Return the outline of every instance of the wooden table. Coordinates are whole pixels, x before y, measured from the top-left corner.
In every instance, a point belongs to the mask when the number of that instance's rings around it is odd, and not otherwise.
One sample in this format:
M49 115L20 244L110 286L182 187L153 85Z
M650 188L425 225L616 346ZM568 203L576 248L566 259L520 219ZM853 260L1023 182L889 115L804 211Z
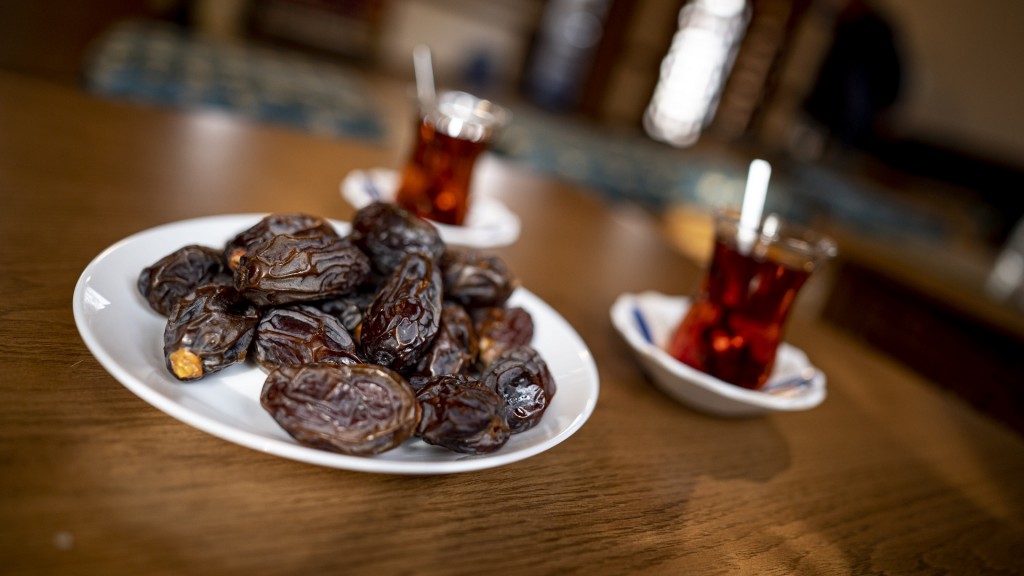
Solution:
M646 380L608 320L609 306L619 293L647 289L683 293L693 288L700 271L668 246L646 214L610 207L586 192L487 157L480 168L481 189L503 200L523 218L519 243L499 251L528 288L557 309L582 335L596 358L602 384L596 411L579 432L555 448L515 464L472 473L437 476L389 476L318 467L263 454L213 437L157 411L116 382L88 352L76 330L71 309L73 287L84 266L105 247L134 232L184 218L235 212L305 211L345 220L353 212L338 196L338 182L351 169L394 165L403 151L314 138L209 114L189 115L96 100L78 91L0 73L0 433L0 565L4 574L348 574L501 573L561 574L1024 573L1024 441L892 362L820 323L802 306L790 326L789 338L828 373L830 397L813 411L729 421L692 411L672 401Z

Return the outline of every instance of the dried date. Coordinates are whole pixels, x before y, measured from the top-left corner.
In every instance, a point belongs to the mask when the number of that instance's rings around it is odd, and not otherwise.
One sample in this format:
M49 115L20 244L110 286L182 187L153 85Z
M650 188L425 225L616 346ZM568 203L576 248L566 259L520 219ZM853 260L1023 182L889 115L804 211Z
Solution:
M245 359L259 316L258 308L240 296L233 287L220 285L207 285L196 289L193 293L183 298L174 309L166 325L163 338L165 362L168 369L178 380L191 381L221 370Z
M309 305L299 304L265 310L256 328L253 343L254 360L264 370L269 371L282 365L304 364L322 362L352 364L361 363L354 340L338 318Z
M227 242L223 251L223 257L232 271L238 268L241 258L246 255L251 247L268 240L278 235L287 234L294 236L339 236L333 226L326 220L320 217L297 213L288 214L270 214L251 227L243 231Z
M440 260L444 285L445 298L456 301L470 309L486 307L500 307L506 302L518 284L518 279L511 273L503 260L499 257L472 250L448 247Z
M415 371L415 375L410 377L410 382L417 390L426 379L436 376L462 374L474 366L478 352L478 344L471 317L462 306L454 302L443 302L439 329L428 351L419 362Z
M479 310L475 316L475 324L478 338L480 362L485 366L491 363L494 359L505 351L520 346L527 345L533 340L534 326L532 316L524 309L520 307L493 307Z
M392 449L414 434L421 415L421 408L411 387L400 375L383 367L368 364L346 365L320 363L279 367L267 376L261 394L261 404L280 426L299 442L305 445L351 455L373 455Z
M538 352L530 346L521 346L503 352L489 365L482 378L482 383L503 398L506 404L504 415L513 434L520 433L533 427L538 423L555 395L557 387L546 363Z
M377 290L362 286L355 291L340 297L319 301L312 304L327 313L339 318L346 330L355 336L363 320L366 309L373 300Z
M165 256L150 266L143 269L137 280L137 288L153 310L164 316L169 316L177 302L200 286L211 284L232 285L232 276L219 252L211 248L198 245L187 245Z
M468 380L464 377L448 375L431 378L417 393L417 399L421 406L422 414L416 433L425 443L441 446L457 452L471 454L482 454L494 452L506 444L511 434L510 428L503 414L505 403L495 392L476 381Z
M406 256L383 285L366 312L360 334L360 341L365 357L370 361L400 372L413 367L426 352L435 338L439 327L442 308L440 272L432 260L423 254L415 253Z
M313 301L343 295L358 287L370 270L369 260L363 252L346 240L329 236L293 236L284 234L276 236L252 247L247 255L242 258L234 277L234 286L247 298L261 306Z
M386 276L401 264L406 255L413 253L423 254L433 260L439 259L445 250L445 246L437 230L434 226L410 212L394 204L382 202L375 202L357 211L352 222L351 240L370 257L375 271L379 274Z

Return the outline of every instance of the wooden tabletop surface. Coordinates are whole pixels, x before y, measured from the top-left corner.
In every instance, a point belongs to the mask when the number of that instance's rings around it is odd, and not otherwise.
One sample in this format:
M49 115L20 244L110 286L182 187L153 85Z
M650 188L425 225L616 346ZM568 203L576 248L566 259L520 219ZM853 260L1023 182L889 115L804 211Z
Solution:
M517 244L496 250L530 289L572 323L594 355L600 376L600 396L592 416L576 434L548 451L510 465L468 473L434 476L382 475L315 466L251 450L195 429L148 405L107 373L84 346L72 315L72 293L81 271L104 248L137 231L186 218L241 212L301 211L347 220L353 211L338 195L338 182L352 169L395 166L404 151L309 137L281 129L249 125L214 113L190 115L95 99L74 89L0 73L0 566L3 574L516 574L855 574L1024 573L1024 442L900 366L818 321L801 301L787 336L827 373L829 396L822 405L809 411L733 420L698 413L675 402L648 381L609 321L609 309L617 294L648 289L684 294L693 288L701 271L671 249L647 214L602 203L597 196L488 156L480 164L478 191L499 198L520 215L524 228Z

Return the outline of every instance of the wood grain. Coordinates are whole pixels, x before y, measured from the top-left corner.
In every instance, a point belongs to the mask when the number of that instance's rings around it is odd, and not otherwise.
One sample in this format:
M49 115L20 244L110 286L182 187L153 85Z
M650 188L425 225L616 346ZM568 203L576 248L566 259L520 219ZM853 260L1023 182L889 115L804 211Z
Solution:
M526 574L850 574L1023 573L1024 441L897 365L801 312L794 318L788 337L828 373L829 399L812 411L738 420L709 417L675 403L648 382L609 323L608 309L619 292L648 289L684 293L694 287L700 270L670 249L647 214L626 207L605 205L593 195L489 156L480 167L480 190L504 200L524 220L521 241L498 251L532 291L556 308L581 333L597 360L602 388L596 411L580 432L548 452L509 466L460 475L425 477L376 475L316 467L270 456L211 437L154 409L117 383L89 354L78 335L71 313L72 288L85 265L108 245L136 231L184 218L223 213L301 210L344 219L352 214L338 194L338 182L351 169L395 165L402 151L314 138L209 114L194 116L93 99L73 90L0 73L0 425L0 558L4 574Z

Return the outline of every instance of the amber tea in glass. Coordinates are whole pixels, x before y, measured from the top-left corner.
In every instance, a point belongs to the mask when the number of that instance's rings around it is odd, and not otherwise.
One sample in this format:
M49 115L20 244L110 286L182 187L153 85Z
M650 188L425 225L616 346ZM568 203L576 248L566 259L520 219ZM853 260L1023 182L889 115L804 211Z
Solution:
M715 221L714 247L709 267L689 308L670 341L668 351L674 358L721 380L749 389L757 389L763 386L771 373L788 314L799 291L814 270L837 253L834 242L825 236L783 223L777 216L769 216L760 230L742 230L738 219L730 215L717 215Z
M473 171L477 159L493 140L498 130L507 123L509 115L505 109L491 102L464 92L448 91L438 95L436 102L422 104L413 150L401 172L401 179L396 198L398 204L422 217L444 224L463 225L470 206L470 189Z

